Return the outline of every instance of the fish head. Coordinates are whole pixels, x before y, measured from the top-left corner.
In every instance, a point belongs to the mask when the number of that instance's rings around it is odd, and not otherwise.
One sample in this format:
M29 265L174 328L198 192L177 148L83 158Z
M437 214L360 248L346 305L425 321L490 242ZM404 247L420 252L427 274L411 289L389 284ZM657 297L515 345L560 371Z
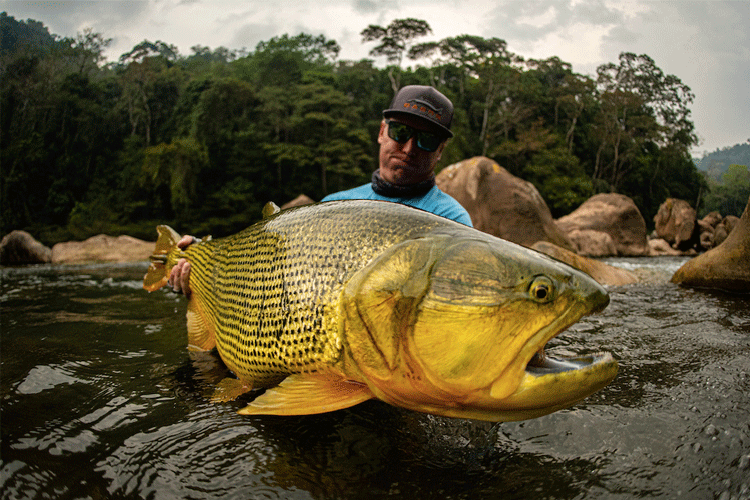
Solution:
M345 334L352 359L377 397L394 405L440 415L495 421L520 420L540 416L568 406L602 388L613 379L617 371L617 362L608 354L559 360L544 355L544 344L584 316L602 310L610 302L606 291L587 274L532 250L486 235L474 234L470 237L436 236L404 242L393 247L372 262L348 283L344 295L348 330Z

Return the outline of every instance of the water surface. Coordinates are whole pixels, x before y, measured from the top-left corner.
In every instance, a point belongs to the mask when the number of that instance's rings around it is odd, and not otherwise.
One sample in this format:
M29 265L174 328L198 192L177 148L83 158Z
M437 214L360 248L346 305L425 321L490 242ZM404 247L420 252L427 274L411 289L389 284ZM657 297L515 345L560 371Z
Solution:
M140 287L146 264L3 268L0 289L0 491L3 499L199 498L324 499L394 498L413 499L573 499L688 498L750 499L750 297L680 288L667 281L685 258L645 259L609 259L608 263L633 270L645 279L641 284L609 289L612 303L602 314L587 317L549 344L549 352L572 353L611 351L620 363L620 372L612 385L568 410L525 422L494 424L419 414L374 401L330 414L300 417L240 416L236 413L248 400L217 404L208 401L215 383L228 374L211 354L191 355L186 350L184 298L162 290L149 294Z

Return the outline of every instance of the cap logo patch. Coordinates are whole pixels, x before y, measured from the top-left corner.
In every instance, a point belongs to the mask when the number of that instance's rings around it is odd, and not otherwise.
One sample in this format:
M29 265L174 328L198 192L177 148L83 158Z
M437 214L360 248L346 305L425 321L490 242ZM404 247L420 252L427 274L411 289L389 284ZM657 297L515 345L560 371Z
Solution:
M441 115L431 109L430 109L423 105L419 105L413 102L407 102L403 104L404 108L410 108L417 111L424 113L436 119L437 121L441 121L442 119Z

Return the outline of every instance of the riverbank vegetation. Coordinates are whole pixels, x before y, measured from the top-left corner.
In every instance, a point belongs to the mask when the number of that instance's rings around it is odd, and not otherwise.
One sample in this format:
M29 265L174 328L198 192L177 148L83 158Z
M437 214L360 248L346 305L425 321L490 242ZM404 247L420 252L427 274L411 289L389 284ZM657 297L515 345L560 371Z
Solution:
M510 52L504 40L467 35L426 43L419 40L431 30L425 21L405 19L363 29L362 40L384 67L372 59L353 61L339 60L340 45L322 36L303 34L277 36L246 52L195 45L187 56L165 41L144 41L110 64L102 57L110 41L103 34L86 31L73 38L59 38L38 21L19 21L2 12L2 48L0 54L0 160L2 164L2 232L23 228L48 244L104 232L153 239L156 223L169 223L182 232L220 236L234 232L257 220L267 200L281 204L303 193L315 199L368 181L377 161L377 134L382 110L388 106L396 88L409 84L432 84L455 102L454 138L444 152L439 168L472 156L485 155L537 187L557 218L570 212L596 192L618 192L633 198L649 224L667 196L699 202L710 190L688 153L697 140L689 109L694 94L676 76L664 74L649 56L623 53L618 60L598 67L596 76L580 75L558 57L535 61Z

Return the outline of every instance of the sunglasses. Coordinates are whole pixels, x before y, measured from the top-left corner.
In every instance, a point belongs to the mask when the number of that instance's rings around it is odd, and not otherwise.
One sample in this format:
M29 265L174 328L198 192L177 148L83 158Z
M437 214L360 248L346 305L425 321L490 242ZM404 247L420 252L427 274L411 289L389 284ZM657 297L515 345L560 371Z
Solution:
M418 130L405 124L389 120L385 120L388 127L388 136L397 142L403 144L413 137L416 137L416 144L418 148L428 152L432 152L436 151L442 141L441 137L433 133Z

